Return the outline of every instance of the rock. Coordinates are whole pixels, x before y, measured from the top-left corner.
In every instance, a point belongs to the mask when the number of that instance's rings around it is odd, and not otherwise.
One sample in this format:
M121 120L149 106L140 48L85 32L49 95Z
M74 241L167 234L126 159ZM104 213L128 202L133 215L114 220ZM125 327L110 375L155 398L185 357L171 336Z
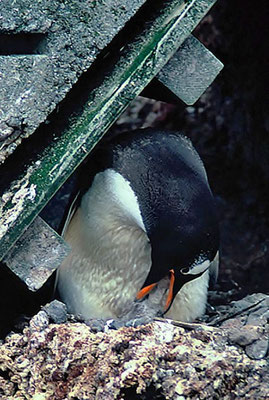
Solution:
M38 331L38 332L42 331L49 326L49 318L48 314L44 311L41 310L31 319L30 324L30 329L33 331Z
M252 359L256 359L257 360L261 359L265 357L268 351L269 343L268 339L260 339L262 340L258 340L251 344L247 346L245 350L247 355Z
M65 304L57 300L55 300L53 301L42 308L42 310L46 312L52 322L57 323L63 323L67 321L67 308Z
M0 349L0 392L4 399L79 399L89 399L106 400L130 398L143 399L215 399L216 395L222 399L252 398L265 399L269 398L269 373L266 360L251 360L242 349L230 344L226 328L221 329L197 324L186 324L186 329L173 325L173 322L157 321L138 327L123 327L118 330L108 328L106 332L93 333L85 323L47 324L48 316L43 309L33 318L23 334L11 334Z
M34 316L22 334L10 334L0 346L0 397L4 399L44 400L85 399L89 400L136 399L171 399L176 400L193 399L203 399L212 400L218 398L226 400L244 398L264 400L269 398L268 340L269 336L269 326L267 316L269 295L256 294L225 306L217 306L215 313L208 317L208 322L217 321L218 327L197 323L186 323L158 318L142 326L124 326L121 320L92 320L85 323L78 318L67 314L65 305L56 300L46 306ZM50 325L49 320L56 322Z
M1 108L0 119L0 141L5 141L4 145L0 150L0 163L6 159L16 148L20 143L22 139L31 135L56 107L83 73L92 65L96 58L139 9L144 4L145 0L135 0L131 2L124 0L93 1L87 2L83 0L64 0L59 3L57 0L48 0L44 2L27 0L13 0L12 6L9 0L1 0L0 33L1 46L0 53L0 84L1 88L0 95Z
M262 328L268 326L269 312L269 296L265 294L259 293L255 294L249 295L244 298L240 300L231 302L230 304L217 306L215 308L215 312L211 312L210 316L204 316L203 321L205 321L211 325L216 326L220 326L227 329L241 329L245 326L251 326L254 333L255 328L261 327Z
M242 347L249 358L253 360L259 360L268 356L269 338L269 296L260 293L247 296L241 300L232 302L230 305L216 307L215 315L211 316L213 323L220 326L225 330L230 342L231 343Z
M238 344L241 346L246 346L251 344L259 338L260 336L259 332L253 327L248 325L241 328L242 329L235 328L231 328L229 331L228 337L232 343Z

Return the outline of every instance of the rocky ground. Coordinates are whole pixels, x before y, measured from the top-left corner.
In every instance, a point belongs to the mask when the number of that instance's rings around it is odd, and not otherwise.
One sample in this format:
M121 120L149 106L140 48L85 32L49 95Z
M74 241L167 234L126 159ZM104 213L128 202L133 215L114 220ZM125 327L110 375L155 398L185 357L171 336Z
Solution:
M0 394L2 399L39 400L51 400L70 399L74 400L151 399L269 399L269 373L267 353L268 349L269 327L268 320L269 295L252 295L227 307L218 307L211 316L204 317L208 323L180 323L158 318L152 323L137 327L124 327L117 330L106 328L104 332L97 332L85 324L69 321L63 305L56 301L33 317L22 334L10 334L0 349Z

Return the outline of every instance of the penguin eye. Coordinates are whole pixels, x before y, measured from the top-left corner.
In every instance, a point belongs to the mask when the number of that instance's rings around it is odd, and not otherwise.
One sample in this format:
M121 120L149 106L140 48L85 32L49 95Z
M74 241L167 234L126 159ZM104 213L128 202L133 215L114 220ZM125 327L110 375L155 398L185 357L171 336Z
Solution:
M183 268L179 271L184 275L189 275L187 274L193 275L197 275L201 274L206 271L209 267L210 265L210 261L208 260L206 260L201 263L197 264L193 264L192 266L188 268L188 267Z

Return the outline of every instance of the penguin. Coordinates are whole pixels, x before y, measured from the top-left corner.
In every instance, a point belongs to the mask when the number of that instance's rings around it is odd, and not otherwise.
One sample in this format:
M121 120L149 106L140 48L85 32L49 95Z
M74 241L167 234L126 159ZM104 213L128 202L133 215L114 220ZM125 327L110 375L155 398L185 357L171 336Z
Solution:
M219 235L216 208L203 163L190 140L180 133L149 128L121 134L99 146L84 166L80 191L74 198L63 229L63 236L73 249L58 269L57 280L57 287L61 298L67 305L69 312L79 315L86 319L100 318L107 319L121 318L130 308L131 304L146 302L150 298L158 299L156 315L163 315L168 318L188 322L202 316L205 311L209 281L216 279L218 272Z

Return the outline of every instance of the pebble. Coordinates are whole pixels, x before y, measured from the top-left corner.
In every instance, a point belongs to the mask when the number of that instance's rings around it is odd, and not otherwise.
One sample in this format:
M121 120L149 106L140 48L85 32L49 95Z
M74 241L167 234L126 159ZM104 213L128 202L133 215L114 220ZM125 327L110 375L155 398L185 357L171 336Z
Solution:
M247 346L246 345L245 351L249 358L256 360L259 360L265 357L268 351L269 346L269 342L268 339L264 338L256 341L253 343Z
M52 302L46 305L41 309L46 312L52 322L58 324L66 322L68 317L67 308L65 304L57 300L53 300Z

